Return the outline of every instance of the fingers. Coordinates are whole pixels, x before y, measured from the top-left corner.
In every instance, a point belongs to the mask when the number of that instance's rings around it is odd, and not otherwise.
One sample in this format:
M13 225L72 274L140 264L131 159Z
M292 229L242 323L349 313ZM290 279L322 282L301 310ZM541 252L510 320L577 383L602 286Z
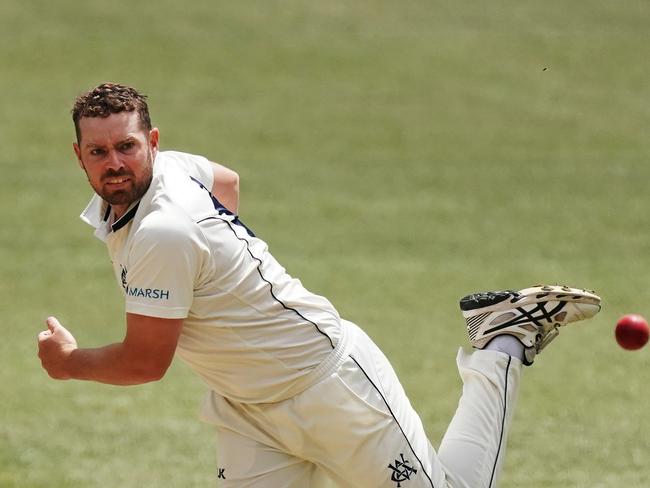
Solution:
M55 332L57 328L61 327L61 325L58 320L54 317L50 316L46 320L47 325L49 330L53 333Z
M45 340L51 336L52 334L53 333L49 330L47 330L40 332L38 335L38 341L41 342Z
M42 342L52 336L56 331L58 329L62 328L62 327L58 320L54 317L51 316L46 319L46 324L48 329L43 331L38 334L38 342Z

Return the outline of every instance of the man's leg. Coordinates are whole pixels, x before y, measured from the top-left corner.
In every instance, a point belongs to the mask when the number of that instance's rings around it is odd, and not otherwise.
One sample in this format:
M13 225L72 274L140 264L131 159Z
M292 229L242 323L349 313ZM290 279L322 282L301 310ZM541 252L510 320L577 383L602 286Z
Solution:
M217 428L217 474L218 486L225 488L331 488L332 486L322 471L314 464L248 438L228 429Z
M461 401L438 456L429 442L419 417L412 407L388 360L366 335L358 329L352 333L354 343L350 359L344 363L336 374L296 397L288 414L296 428L303 430L307 439L304 455L324 470L342 488L489 488L491 480L496 479L505 449L506 437L514 408L522 365L520 361L497 351L476 351L470 354L459 351L458 364L464 385ZM279 416L274 423L289 424Z
M312 464L333 478L339 487L378 488L492 488L496 485L517 392L521 366L521 361L497 351L476 351L470 355L459 353L458 364L464 383L461 401L442 444L440 456L435 453L427 439L419 417L412 408L389 362L369 338L355 326L350 326L355 336L350 357L337 373L293 398L280 403L261 406L239 406L236 413L227 401L213 396L221 420L236 414L221 425L247 439L257 439L251 446L241 449L252 456L250 465L237 465L237 458L230 461L240 471L250 469L258 480L274 471L279 475L260 485L241 481L244 475L236 475L240 482L227 486L300 486L315 486L310 474L318 475ZM590 317L600 309L598 296L580 290L555 287L534 287L520 292L490 292L471 296L463 309L472 345L479 349L485 348L501 332L517 338L527 350L525 361L530 364L535 355L557 335L557 328L570 322ZM259 450L268 452L274 469L264 470L265 461L256 458ZM249 420L241 423L240 412ZM227 466L222 474L228 478Z
M389 364L372 343L365 343L363 348L356 349L335 374L297 396L289 407L288 417L303 435L302 456L313 461L334 480L338 488L445 488L444 472L427 437L419 417L412 408ZM297 432L287 432L292 437L297 437Z
M245 405L230 401L214 392L209 392L205 398L201 414L202 419L216 428L217 450L217 468L216 472L217 486L224 488L238 488L242 487L259 488L330 488L334 486L324 472L313 463L290 452L279 434L285 429L279 421L276 426L265 424L264 405Z
M461 349L458 354L457 361L460 374L463 381L463 392L456 412L440 445L438 454L446 472L450 486L457 488L490 488L495 486L504 457L508 432L513 415L518 392L522 365L521 361L498 351L478 351L468 354Z
M353 418L355 413L345 414L346 404L341 404L342 420L331 419L329 433L333 450L326 458L329 464L327 468L342 486L359 487L400 486L450 488L495 488L503 460L509 428L512 419L519 387L522 363L531 364L534 358L558 333L558 328L572 322L589 318L600 310L600 298L590 292L566 287L533 287L517 292L490 292L466 297L461 302L472 345L478 349L471 354L460 351L457 362L464 385L459 406L444 438L438 456L427 441L419 418L412 408L388 361L373 343L360 330L356 330L352 357L354 365L346 362L337 375L357 398L363 399L371 408L367 414L370 423L371 411L385 414L382 433L364 433L362 429L356 434L348 417ZM497 350L490 350L490 343L509 349L512 341L492 340L503 334L521 345L515 348L516 358ZM386 468L377 460L392 455L396 458L388 466L392 474L383 478L377 474ZM338 424L350 433L347 447L337 441ZM345 457L337 456L337 447L345 453ZM363 418L363 412L355 417Z
M478 349L470 355L460 351L457 359L459 371L464 384L462 396L458 408L438 451L451 486L455 488L491 488L496 486L505 451L507 437L516 401L522 364L531 365L534 359L559 333L559 328L569 323L593 317L600 309L600 298L591 291L559 286L536 286L517 291L486 292L469 295L461 300L461 309L466 320L471 344Z

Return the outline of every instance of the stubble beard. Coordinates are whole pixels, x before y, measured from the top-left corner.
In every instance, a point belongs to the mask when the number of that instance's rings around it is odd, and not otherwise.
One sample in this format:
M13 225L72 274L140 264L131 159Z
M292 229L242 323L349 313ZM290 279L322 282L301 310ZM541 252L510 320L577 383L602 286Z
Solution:
M152 181L153 165L153 157L151 151L148 151L146 164L142 175L138 178L131 172L126 170L116 171L109 171L103 175L100 184L100 188L94 188L95 192L105 201L111 205L128 205L141 199L148 189ZM108 178L120 177L125 176L130 178L129 187L117 190L110 190L104 180Z

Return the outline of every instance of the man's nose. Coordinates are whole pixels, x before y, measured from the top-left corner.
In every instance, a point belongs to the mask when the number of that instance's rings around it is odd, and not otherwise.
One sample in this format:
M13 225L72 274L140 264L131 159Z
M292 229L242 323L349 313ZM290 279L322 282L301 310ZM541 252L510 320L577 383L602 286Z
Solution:
M106 168L109 169L117 170L123 167L124 165L122 161L118 152L114 150L110 150L107 155L105 163Z

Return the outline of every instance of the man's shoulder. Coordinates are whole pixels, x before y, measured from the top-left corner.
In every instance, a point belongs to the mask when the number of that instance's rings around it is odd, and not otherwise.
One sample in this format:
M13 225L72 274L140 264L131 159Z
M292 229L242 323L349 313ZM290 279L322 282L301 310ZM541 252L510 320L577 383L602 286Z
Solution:
M190 176L181 170L174 168L154 176L151 183L148 197L140 202L143 212L137 227L137 232L141 234L145 233L149 235L164 235L179 232L187 232L195 220L192 214L192 201L198 197L195 191L201 188L191 180Z
M192 171L197 167L209 166L210 162L207 158L203 156L175 150L166 150L162 151L159 151L156 157L156 165L160 165L162 169L173 168L179 168L186 171Z
M205 157L178 151L162 151L157 154L154 170L154 175L164 176L168 175L175 179L179 179L179 175L182 173L198 181L207 188L211 188L213 183L213 164Z
M139 227L163 231L178 228L186 229L188 225L196 221L193 210L196 205L192 202L202 196L199 192L200 188L185 172L174 172L154 179L155 188L151 200L147 203L147 207Z
M165 161L185 161L190 160L196 158L202 158L202 156L195 155L190 153L174 150L160 150L156 157L157 163L159 159Z
M158 153L158 157L160 157L168 159L172 159L183 160L197 158L203 158L203 156L198 155L190 153L184 151L172 150L160 150Z
M131 246L132 250L139 249L145 253L155 249L167 249L172 253L179 251L197 239L200 232L195 223L186 212L176 205L159 205L149 211L142 219L134 232Z
M210 194L202 185L201 179L196 176L192 167L186 168L178 158L186 154L175 151L164 151L157 156L156 163L157 169L154 173L147 195L141 202L142 208L142 213L136 229L135 241L153 245L156 240L171 242L188 238L192 239L201 232L196 222L214 214L215 210Z

